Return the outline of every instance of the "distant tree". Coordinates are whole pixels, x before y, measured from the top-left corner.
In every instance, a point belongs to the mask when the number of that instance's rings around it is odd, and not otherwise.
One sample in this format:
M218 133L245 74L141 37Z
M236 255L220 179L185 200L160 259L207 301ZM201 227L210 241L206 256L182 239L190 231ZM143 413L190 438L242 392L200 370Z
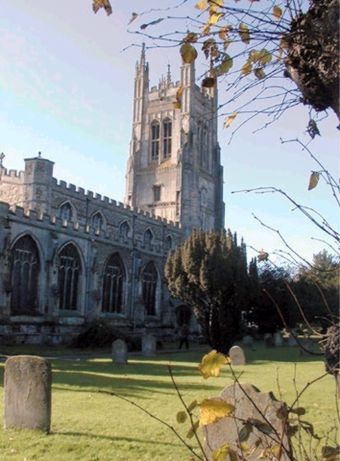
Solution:
M250 276L253 286L251 290L253 294L253 301L249 310L246 314L246 319L248 323L255 324L258 328L259 333L273 333L281 329L285 326L277 309L278 306L288 326L293 326L296 321L296 313L297 308L294 304L286 284L290 279L290 275L286 269L272 266L268 263L264 263L263 267L258 270L254 270L250 271Z
M227 353L229 349L240 334L242 316L241 312L247 309L249 300L248 291L249 282L247 270L246 247L242 240L239 246L237 240L237 235L229 231L214 232L194 231L187 240L169 255L165 268L165 274L171 294L192 307L205 336L211 346L221 352Z
M331 325L338 314L339 306L340 266L336 257L324 250L313 256L313 261L311 267L301 267L298 271L293 284L293 289L309 322L319 324L325 328Z

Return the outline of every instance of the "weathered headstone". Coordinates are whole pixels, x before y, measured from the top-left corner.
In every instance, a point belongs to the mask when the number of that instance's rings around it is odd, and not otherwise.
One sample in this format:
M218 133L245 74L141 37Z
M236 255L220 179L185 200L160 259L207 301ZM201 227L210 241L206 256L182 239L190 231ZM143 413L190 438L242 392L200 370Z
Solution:
M288 346L292 347L297 345L297 342L295 338L291 333L288 338L288 343L287 341Z
M273 337L270 333L266 333L264 336L264 341L265 347L273 347L275 346L274 342Z
M287 434L285 422L286 407L284 403L276 400L271 393L262 393L253 386L249 384L240 385L236 383L223 390L219 397L222 400L234 406L235 410L231 416L223 418L216 422L203 427L203 431L205 439L205 450L208 460L212 461L213 457L213 451L221 447L225 444L229 444L230 449L239 452L239 437L242 430L244 431L245 423L250 423L252 428L246 442L247 446L254 447L254 451L246 456L247 461L257 461L264 449L268 449L269 453L271 446L274 450L281 441L286 450L289 450L290 444L290 440ZM287 453L283 448L280 459L282 461L289 461ZM270 431L269 436L259 430L256 426L260 427L260 422L264 423L265 431Z
M244 352L242 348L238 346L232 346L229 351L229 355L231 363L232 366L239 365L244 365L246 364L246 360Z
M5 363L4 386L4 425L5 429L11 428L26 429L36 429L49 433L51 420L51 363L42 357L23 355L9 358Z
M273 337L274 345L277 347L279 347L283 346L283 340L281 332L276 332Z
M245 347L249 347L253 348L254 344L254 340L252 336L248 335L247 335L242 338L242 343Z
M142 355L148 357L156 355L156 339L154 336L150 335L144 335L142 339Z
M128 352L127 345L125 341L121 339L116 339L112 344L112 360L114 364L120 365L124 365L128 363Z

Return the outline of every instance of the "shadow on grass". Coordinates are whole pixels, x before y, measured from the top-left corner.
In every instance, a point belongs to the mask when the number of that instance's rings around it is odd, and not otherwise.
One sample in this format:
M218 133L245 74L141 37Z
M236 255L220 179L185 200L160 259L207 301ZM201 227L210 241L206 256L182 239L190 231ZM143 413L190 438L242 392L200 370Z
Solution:
M126 442L146 444L158 445L169 446L173 447L180 446L180 443L160 442L162 441L154 440L140 439L129 437L118 437L102 435L95 434L84 432L56 432L52 431L48 436L55 436L78 437L82 437L90 439L97 439L113 441L118 442Z

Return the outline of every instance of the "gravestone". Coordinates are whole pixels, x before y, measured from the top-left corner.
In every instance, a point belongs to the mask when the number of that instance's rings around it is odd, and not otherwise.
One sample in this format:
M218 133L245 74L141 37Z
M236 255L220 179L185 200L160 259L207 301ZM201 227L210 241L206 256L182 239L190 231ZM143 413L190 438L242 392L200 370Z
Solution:
M9 358L5 363L4 386L4 425L5 429L11 428L24 429L36 429L49 433L51 420L51 365L45 358L34 356L22 355Z
M239 384L236 383L224 389L218 398L236 407L233 413L230 417L225 417L212 424L207 425L202 427L205 440L205 450L208 461L213 461L213 451L219 448L225 444L229 444L230 448L235 451L239 452L239 436L245 422L254 421L250 435L246 442L247 446L254 447L254 451L246 456L247 461L258 461L264 449L275 448L281 439L285 448L289 451L290 441L286 429L285 421L286 407L284 402L277 401L271 393L262 393L252 385L248 384ZM267 428L275 428L268 436L255 427L258 422L265 423ZM284 449L279 461L290 461Z
M248 335L247 335L242 338L242 343L245 347L249 347L253 348L254 346L254 340L252 336Z
M287 341L288 346L292 347L297 345L297 342L294 336L293 337L291 333L288 338L288 343Z
M114 364L120 365L124 365L128 363L128 352L127 345L125 341L121 339L116 339L112 344L112 360Z
M283 346L283 340L281 332L275 332L273 338L274 344L276 347L280 347Z
M156 354L156 339L154 336L150 335L144 335L142 339L142 355L148 357L155 356Z
M270 348L275 346L273 337L270 333L266 333L264 336L264 341L265 347Z
M246 360L244 352L242 348L238 346L232 346L229 351L229 355L231 363L232 366L239 365L244 365L246 364Z

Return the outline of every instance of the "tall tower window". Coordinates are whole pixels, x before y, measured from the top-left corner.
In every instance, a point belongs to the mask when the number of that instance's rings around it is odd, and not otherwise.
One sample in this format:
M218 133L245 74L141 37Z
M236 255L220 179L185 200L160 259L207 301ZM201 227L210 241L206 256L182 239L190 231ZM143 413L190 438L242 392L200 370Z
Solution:
M153 198L154 202L157 202L161 200L161 186L159 185L154 185L153 188Z
M119 255L115 254L110 257L107 263L104 272L102 310L103 312L114 313L121 313L123 309L123 297L125 277L125 273L122 261Z
M20 314L31 315L36 313L38 309L38 283L40 267L40 263L37 246L31 237L26 235L20 238L16 243L12 250L11 283L13 289L11 299L11 314Z
M163 158L165 159L170 157L171 155L172 134L172 124L171 120L167 119L163 121Z
M154 121L151 125L151 159L154 160L158 160L159 156L160 135L160 126L158 122Z
M64 310L72 310L74 311L78 309L78 302L80 286L81 267L80 258L77 250L74 245L70 243L65 246L59 254L58 261L58 271L59 301L59 309Z
M155 266L153 262L149 262L146 266L143 272L142 279L142 295L143 303L145 307L147 315L156 315L156 293L158 277L157 271Z

